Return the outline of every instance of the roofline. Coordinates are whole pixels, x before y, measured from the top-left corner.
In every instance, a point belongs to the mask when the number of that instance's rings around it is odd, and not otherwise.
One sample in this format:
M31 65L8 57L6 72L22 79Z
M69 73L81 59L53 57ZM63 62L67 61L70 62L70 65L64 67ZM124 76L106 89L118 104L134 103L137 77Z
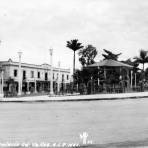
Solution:
M117 61L116 62L124 64L121 66L106 66L108 65L102 66L97 66L97 65L93 67L122 67L133 68L133 66L128 64L122 63L124 62ZM101 60L100 62L106 61L107 60L109 60L116 61L111 59L107 59L105 60ZM88 65L88 67L92 67L94 66ZM99 63L99 62L98 62L94 63L94 64ZM127 65L127 66L126 67L126 65ZM93 65L93 64L92 64L92 65Z
M21 61L22 67L28 67L38 69L45 69L43 70L48 69L46 70L50 69L51 65L47 64L48 65L48 67L44 67L45 64L46 66L46 63L40 65L27 63L22 63ZM6 61L0 61L0 64L3 65L7 66L11 65L19 67L17 66L19 66L19 62L11 61L13 60L10 60ZM70 68L68 69L60 68L60 71L67 72L71 73L70 72ZM57 67L53 67L53 70L59 70L59 68Z

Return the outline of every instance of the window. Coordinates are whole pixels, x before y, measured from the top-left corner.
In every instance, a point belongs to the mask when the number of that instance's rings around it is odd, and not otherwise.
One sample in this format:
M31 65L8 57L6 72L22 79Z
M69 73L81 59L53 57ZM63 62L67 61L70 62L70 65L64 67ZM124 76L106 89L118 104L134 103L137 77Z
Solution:
M40 72L38 72L38 78L40 78Z
M26 78L26 71L24 69L23 74L23 80L27 79Z
M48 73L46 71L45 76L45 80L48 80Z
M34 71L31 71L31 78L34 78Z
M69 80L69 75L67 75L67 80Z
M53 74L53 81L54 79L54 72Z
M16 69L14 71L14 77L17 77L18 73Z
M58 79L59 75L58 77L59 74L57 72L57 81Z
M64 74L62 74L62 81L64 81Z

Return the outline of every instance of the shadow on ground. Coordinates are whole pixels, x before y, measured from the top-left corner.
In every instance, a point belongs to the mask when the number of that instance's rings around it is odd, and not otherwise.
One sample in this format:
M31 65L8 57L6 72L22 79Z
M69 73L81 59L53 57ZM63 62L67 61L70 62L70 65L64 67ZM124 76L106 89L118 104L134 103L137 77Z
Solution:
M148 139L144 139L146 140L138 141L128 141L115 143L103 144L96 144L85 146L80 146L80 148L136 148L134 147L139 148L148 147Z
M136 148L134 147L139 148L145 148L143 147L147 148L148 146L148 139L141 141L128 141L115 143L101 144L84 145L83 146L73 147L71 148ZM17 147L14 148L24 148L19 146ZM64 148L62 147L53 147L54 148ZM37 147L39 148L46 148L44 147ZM31 145L31 148L36 148L36 147L32 147ZM7 147L5 148L9 148L11 147ZM49 147L49 148L53 148L51 147Z

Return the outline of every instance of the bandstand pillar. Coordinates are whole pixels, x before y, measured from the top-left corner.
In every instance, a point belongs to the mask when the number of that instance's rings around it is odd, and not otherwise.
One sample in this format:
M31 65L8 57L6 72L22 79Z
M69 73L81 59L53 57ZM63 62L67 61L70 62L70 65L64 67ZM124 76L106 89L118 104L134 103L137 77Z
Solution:
M133 81L133 71L131 69L131 89L132 87L133 83L132 79Z
M137 84L137 76L135 72L135 87L137 86L136 82Z

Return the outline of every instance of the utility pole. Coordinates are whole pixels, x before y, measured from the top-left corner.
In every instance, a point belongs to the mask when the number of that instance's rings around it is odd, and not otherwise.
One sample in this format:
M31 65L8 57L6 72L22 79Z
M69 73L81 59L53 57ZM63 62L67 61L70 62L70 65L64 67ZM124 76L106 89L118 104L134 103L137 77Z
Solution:
M60 62L59 60L58 65L59 70L58 73L58 94L60 91Z
M19 83L18 91L18 95L21 95L22 91L22 79L21 66L21 58L22 52L20 51L18 52L19 58L19 75L18 73L19 77L19 81L18 85Z
M53 48L49 49L50 55L50 63L51 67L50 72L50 95L53 95L54 94L53 89L53 70L52 59L53 53L53 49L51 49Z

